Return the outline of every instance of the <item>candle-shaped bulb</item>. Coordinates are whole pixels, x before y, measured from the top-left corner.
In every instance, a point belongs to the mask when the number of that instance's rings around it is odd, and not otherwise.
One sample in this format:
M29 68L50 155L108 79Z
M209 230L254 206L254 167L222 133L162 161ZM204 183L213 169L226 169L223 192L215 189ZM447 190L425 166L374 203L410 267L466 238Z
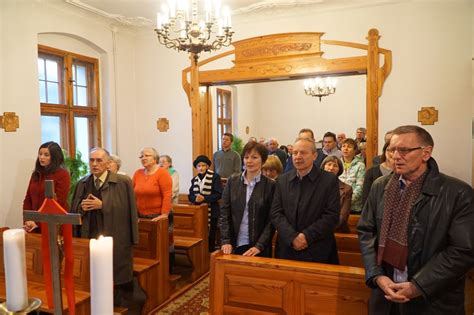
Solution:
M162 18L161 13L157 13L157 29L160 30L162 29Z
M176 2L173 0L168 0L169 11L169 15L172 19L176 17Z
M215 19L219 19L220 17L221 4L220 0L215 0L214 3L214 13Z
M206 23L210 23L212 18L212 9L211 0L206 0L205 5L205 17Z
M230 10L228 6L225 6L223 9L223 13L224 25L222 26L227 27L231 27L230 22L231 24L230 17Z
M180 32L180 39L185 39L186 37L186 33L185 22L183 21L181 21Z
M218 36L223 36L223 24L222 19L218 19L218 24L217 22L218 30Z
M165 3L163 3L161 9L162 9L163 17L163 24L165 25L169 23L169 8L167 4Z

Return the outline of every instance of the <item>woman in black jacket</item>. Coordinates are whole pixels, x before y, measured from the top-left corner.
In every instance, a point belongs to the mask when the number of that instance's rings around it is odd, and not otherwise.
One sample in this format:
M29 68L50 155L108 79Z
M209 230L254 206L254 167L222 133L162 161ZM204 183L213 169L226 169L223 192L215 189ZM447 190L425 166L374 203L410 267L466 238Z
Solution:
M271 257L273 229L270 222L270 212L274 189L275 186L274 181L266 177L261 174L261 168L268 156L268 150L261 144L253 142L249 142L245 146L242 152L245 170L242 174L231 176L228 180L224 190L219 221L220 226L222 250L225 254L238 254L246 256L260 256Z

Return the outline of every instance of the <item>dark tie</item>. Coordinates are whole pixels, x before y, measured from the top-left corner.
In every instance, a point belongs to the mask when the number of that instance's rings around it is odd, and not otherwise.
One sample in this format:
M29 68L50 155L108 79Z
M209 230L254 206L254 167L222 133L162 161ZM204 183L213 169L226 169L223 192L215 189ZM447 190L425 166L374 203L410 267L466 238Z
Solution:
M101 185L101 180L98 178L96 178L95 181L95 187L98 191L100 189Z

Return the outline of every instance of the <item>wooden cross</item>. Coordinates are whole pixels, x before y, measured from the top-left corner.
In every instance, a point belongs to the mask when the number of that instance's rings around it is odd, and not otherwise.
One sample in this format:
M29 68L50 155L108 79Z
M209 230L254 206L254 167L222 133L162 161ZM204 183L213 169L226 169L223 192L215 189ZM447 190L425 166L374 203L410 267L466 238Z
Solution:
M57 241L57 225L69 224L78 225L82 223L80 214L48 214L35 211L24 211L24 217L26 221L44 222L48 224L49 247L51 266L50 265L51 270L53 286L54 315L58 315L62 314L63 305L62 300L62 296L60 276L60 270L59 251ZM54 180L45 180L45 197L52 199L54 195Z

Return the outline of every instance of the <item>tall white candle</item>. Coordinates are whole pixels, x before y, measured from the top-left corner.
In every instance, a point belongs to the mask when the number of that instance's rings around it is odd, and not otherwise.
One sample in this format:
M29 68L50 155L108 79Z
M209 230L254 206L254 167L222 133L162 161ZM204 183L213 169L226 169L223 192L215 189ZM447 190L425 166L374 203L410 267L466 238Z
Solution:
M97 240L92 238L90 241L90 258L91 308L91 314L94 315L113 314L113 238L100 236Z
M28 305L27 284L26 271L25 248L25 231L22 229L10 229L3 232L4 261L5 271L6 293L7 305L7 309L14 312L24 310Z

